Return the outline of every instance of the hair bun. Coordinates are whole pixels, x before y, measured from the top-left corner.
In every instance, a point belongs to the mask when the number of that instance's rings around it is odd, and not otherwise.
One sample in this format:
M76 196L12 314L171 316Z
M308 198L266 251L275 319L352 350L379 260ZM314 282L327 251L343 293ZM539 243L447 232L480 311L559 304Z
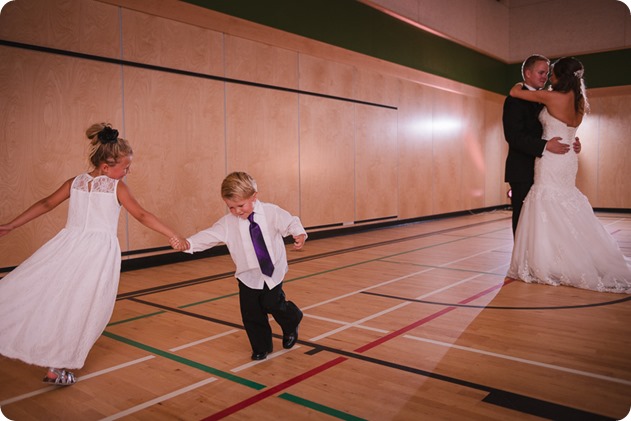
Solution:
M119 131L108 126L105 126L98 134L98 138L102 144L115 143L117 142Z

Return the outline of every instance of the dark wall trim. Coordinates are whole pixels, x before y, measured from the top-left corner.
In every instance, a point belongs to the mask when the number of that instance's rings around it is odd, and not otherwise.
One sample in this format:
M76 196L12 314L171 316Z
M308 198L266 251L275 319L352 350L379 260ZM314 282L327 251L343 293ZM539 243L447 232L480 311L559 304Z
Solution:
M0 46L4 46L65 56L139 68L199 78L214 80L229 83L256 87L312 96L366 105L395 110L398 108L393 105L375 103L348 98L307 91L237 79L190 71L138 62L94 55L72 51L58 49L0 39Z

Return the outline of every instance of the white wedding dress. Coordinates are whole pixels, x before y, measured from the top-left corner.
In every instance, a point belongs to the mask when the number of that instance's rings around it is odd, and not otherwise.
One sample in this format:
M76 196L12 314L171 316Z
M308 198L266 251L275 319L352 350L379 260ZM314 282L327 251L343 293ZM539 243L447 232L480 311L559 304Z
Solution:
M544 151L542 157L536 159L534 184L524 202L517 229L511 262L507 276L527 282L554 285L565 285L602 292L631 293L631 259L625 258L616 242L596 217L588 200L575 186L578 163L577 154L572 151L565 154L555 154ZM571 127L549 114L545 106L538 117L544 128L543 138L548 139L558 136L567 144L573 143L577 128Z
M90 350L105 328L111 316L115 302L120 274L121 255L117 234L118 220L120 209L116 193L118 181L105 176L93 178L88 174L81 174L74 179L71 189L66 227L10 273L0 280L0 354L39 366L72 369L81 368Z

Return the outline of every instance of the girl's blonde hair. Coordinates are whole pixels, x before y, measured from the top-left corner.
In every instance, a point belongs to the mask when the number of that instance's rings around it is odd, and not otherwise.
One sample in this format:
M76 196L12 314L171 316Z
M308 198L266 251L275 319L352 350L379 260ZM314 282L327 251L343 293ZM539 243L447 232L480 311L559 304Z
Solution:
M128 141L122 138L118 137L118 130L112 128L109 123L95 123L86 130L86 135L90 142L90 147L88 155L91 165L96 169L101 163L105 163L110 166L116 165L122 157L132 155L133 151Z
M257 192L257 188L256 181L248 174L244 172L234 172L226 176L221 185L221 194L222 198L232 200L236 198L239 199L248 199Z

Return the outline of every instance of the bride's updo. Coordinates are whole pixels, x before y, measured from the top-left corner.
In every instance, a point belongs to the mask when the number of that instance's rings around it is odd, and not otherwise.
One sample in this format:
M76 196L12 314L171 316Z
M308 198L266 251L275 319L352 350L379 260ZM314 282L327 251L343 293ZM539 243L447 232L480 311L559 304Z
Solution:
M584 76L584 68L581 62L572 57L563 57L551 64L551 70L557 78L556 82L551 87L554 91L567 92L573 91L575 95L574 106L576 112L589 113L589 106L586 95L583 74Z

